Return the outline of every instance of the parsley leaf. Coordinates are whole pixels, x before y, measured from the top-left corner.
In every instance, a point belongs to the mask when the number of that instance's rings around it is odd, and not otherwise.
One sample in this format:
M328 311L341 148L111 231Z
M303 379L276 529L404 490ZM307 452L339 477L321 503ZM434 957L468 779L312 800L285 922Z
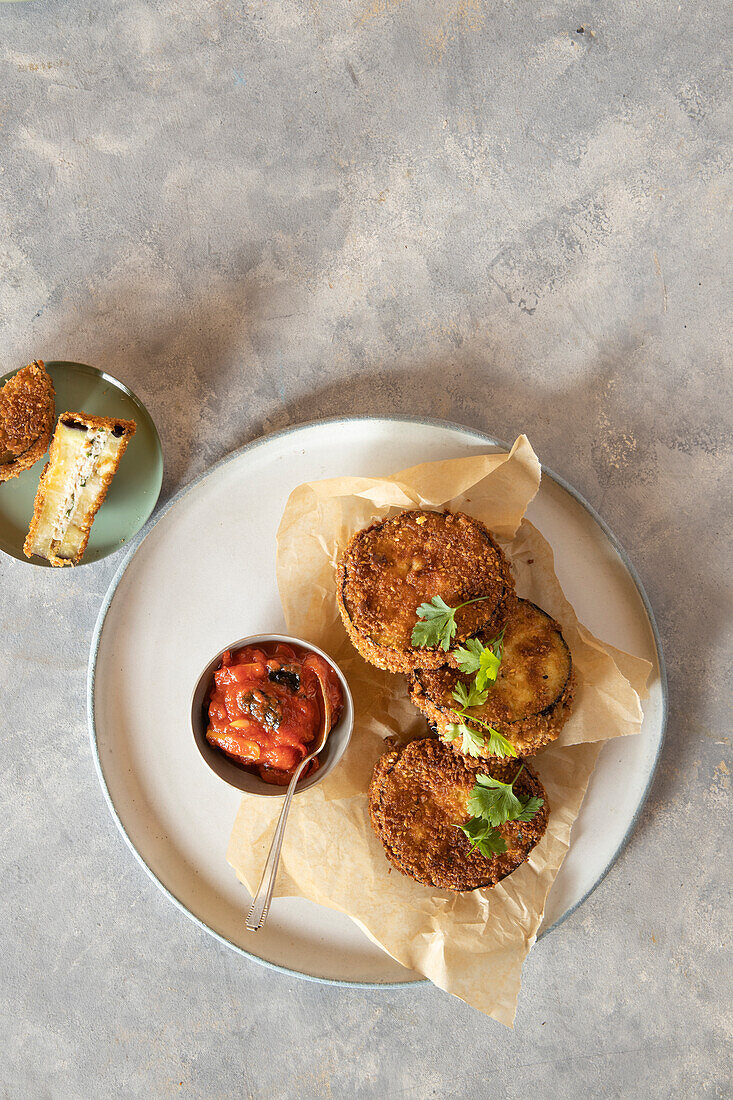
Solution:
M484 648L480 661L480 667L476 676L476 684L479 690L483 690L496 681L501 661L500 657L488 648Z
M458 681L452 693L453 699L459 703L462 708L469 708L479 706L484 704L488 697L488 691L481 692L477 690L475 682L468 689L462 681Z
M471 817L462 825L458 825L454 826L462 831L474 844L486 836L491 827L485 820L479 817Z
M524 768L522 764L511 782L506 783L482 773L477 774L477 782L470 794L467 806L469 812L475 817L484 818L491 826L495 827L508 821L517 820L527 822L532 819L544 803L544 800L533 796L523 803L514 793L513 786Z
M487 835L478 842L476 846L480 852L485 858L490 859L495 855L502 854L507 851L507 845L501 834L493 828Z
M486 752L487 751L489 755L501 757L517 757L517 751L508 739L492 727L488 726L489 738Z
M471 814L486 818L492 826L497 826L507 821L515 819L522 811L523 807L519 799L514 795L512 782L504 783L484 774L478 774L476 784L469 797L468 809Z
M417 609L419 620L415 625L412 632L411 641L413 646L422 647L432 647L440 645L444 651L448 650L452 639L456 632L455 611L444 602L440 596L434 596L430 602L421 604Z
M495 855L504 853L507 849L506 843L500 833L481 818L471 817L465 824L454 826L465 833L471 844L471 851L477 849L485 858L490 859Z
M467 640L465 646L457 648L455 653L458 666L463 673L470 674L475 674L475 683L478 691L483 691L496 681L503 654L504 628L486 647L478 638L471 638Z
M489 755L501 757L517 757L517 751L511 743L488 723L467 713L467 707L478 705L486 700L483 692L480 697L473 696L478 702L463 702L471 699L471 695L462 683L457 685L452 697L461 706L456 708L456 712L461 719L466 719L483 727L488 732L488 744L486 739L487 735L474 730L463 721L456 723L449 723L446 727L446 734L451 741L461 734L463 738L461 752L476 757L481 756L484 749ZM476 689L472 685L471 692Z
M524 768L522 764L511 782L507 783L498 780L487 774L479 773L476 777L477 781L469 796L467 808L471 815L464 824L454 826L462 831L471 843L471 851L478 850L487 860L507 851L507 843L498 830L498 826L513 820L524 822L531 821L543 804L543 798L531 797L524 803L514 794L513 786ZM518 837L521 843L521 832Z
M474 674L478 672L480 667L480 659L485 647L478 638L470 638L466 640L465 646L456 649L455 655L458 666L461 671L467 674Z
M454 608L449 607L440 596L435 596L427 603L423 603L417 609L418 621L413 628L411 639L412 645L419 648L440 646L444 651L448 651L452 640L458 630L454 614L462 607L491 598L487 596L477 598L462 602Z
M461 752L466 755L478 758L482 755L485 739L483 735L469 728L463 721L459 723L449 723L446 727L446 735L449 740L453 740L460 736L462 740L461 747Z
M532 796L524 806L521 813L516 816L515 820L527 822L532 819L544 803L544 799Z
M460 717L482 726L487 731L489 740L487 745L485 733L481 738L464 723L453 724L457 730L460 724L461 732L465 731L462 750L467 755L480 756L482 751L476 751L476 746L486 750L488 754L501 757L509 756L516 757L516 750L509 741L486 721L467 713L468 709L483 705L488 700L489 688L480 689L478 674L469 688L463 681L458 681L452 691L452 698L458 705L456 711ZM476 646L481 647L482 655L489 652L475 639L469 639L467 646L473 641L477 644L469 648L456 650L457 655L468 653L468 658L464 658L464 664L470 664L474 659L481 660ZM492 644L500 645L503 635L503 631ZM467 741L470 736L472 744ZM457 733L449 738L454 739Z

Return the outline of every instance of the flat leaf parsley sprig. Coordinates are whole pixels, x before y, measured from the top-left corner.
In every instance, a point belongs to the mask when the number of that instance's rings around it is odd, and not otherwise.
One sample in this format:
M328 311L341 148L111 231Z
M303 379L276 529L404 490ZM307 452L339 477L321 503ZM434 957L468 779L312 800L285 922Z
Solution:
M498 635L485 647L478 638L469 638L464 646L456 649L455 655L459 669L466 674L475 674L474 682L478 691L484 691L496 681L503 655L503 649L505 626Z
M530 822L544 803L543 799L533 796L523 802L514 794L513 787L524 768L522 764L511 782L505 783L485 774L477 774L476 783L469 796L467 809L472 816L462 825L456 825L469 839L472 851L476 849L487 859L506 852L508 846L496 827L510 821Z
M465 721L446 725L446 734L451 741L460 736L462 740L461 750L464 754L479 758L485 749L491 755L517 757L517 751L509 741L486 721L468 713L469 708L483 705L488 697L488 689L479 692L475 682L468 689L463 682L458 682L452 693L452 697L458 705L455 709L457 714L463 719L467 719L483 727L488 733L488 744L485 735L470 728Z
M480 597L466 601L451 609L440 596L434 596L430 601L422 604L417 609L418 621L413 628L411 638L412 645L421 648L440 646L445 652L449 650L451 642L457 631L455 613L464 607L493 597L488 596Z
M486 647L478 638L469 638L465 646L456 649L455 654L459 669L465 674L476 674L469 690L461 681L452 692L452 697L460 706L459 715L481 725L488 731L489 741L486 746L486 736L478 733L462 722L449 724L447 731L450 740L462 736L462 753L476 757L480 756L485 745L491 755L516 757L516 751L509 741L487 722L467 713L467 709L483 705L488 697L489 690L496 681L502 658L505 627Z
M467 713L468 709L482 705L487 701L489 688L495 683L503 655L504 629L486 646L477 638L469 638L465 645L457 648L455 654L459 669L466 674L475 676L469 690L461 681L452 692L453 699L460 705L455 710L461 719L467 719L487 729L489 740L486 744L486 735L474 730L463 721L447 724L446 733L449 741L461 737L461 752L472 757L480 757L485 748L490 755L516 757L517 753L509 741L487 722ZM457 629L454 613L461 608L490 597L479 597L452 608L439 596L435 596L417 608L418 620L413 629L411 639L413 645L419 648L441 646L447 652Z

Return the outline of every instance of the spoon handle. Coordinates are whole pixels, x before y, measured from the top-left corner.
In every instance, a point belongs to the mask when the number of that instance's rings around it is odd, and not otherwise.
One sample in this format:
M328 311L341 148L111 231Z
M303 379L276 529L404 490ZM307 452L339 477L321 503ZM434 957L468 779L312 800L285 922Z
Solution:
M245 927L250 931L256 931L262 928L266 920L271 902L279 863L286 823L293 795L299 778L304 767L312 757L307 755L292 776L283 803L261 879L250 910L245 922Z
M314 671L320 686L323 703L323 725L319 742L301 762L292 776L285 796L259 886L244 925L248 931L257 931L263 927L268 915L275 884L287 818L294 793L300 776L307 764L317 756L325 745L332 724L332 707L320 670L316 667Z

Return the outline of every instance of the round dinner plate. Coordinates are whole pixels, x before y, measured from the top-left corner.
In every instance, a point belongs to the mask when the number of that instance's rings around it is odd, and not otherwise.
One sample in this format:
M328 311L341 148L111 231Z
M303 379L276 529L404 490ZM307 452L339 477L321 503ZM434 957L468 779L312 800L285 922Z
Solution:
M163 459L161 443L152 418L143 404L123 383L95 367L73 362L49 361L44 363L54 385L56 418L66 411L135 420L137 430L129 443L103 504L95 518L81 565L97 561L112 553L138 533L153 511L161 489L163 470ZM33 513L35 496L41 475L48 458L47 452L40 460L17 477L0 485L0 550L26 564L51 568L51 563L37 556L30 559L23 554L23 545ZM18 371L14 370L0 379L0 387Z
M483 433L444 423L397 418L352 418L308 424L272 434L240 449L180 492L140 535L113 580L98 619L90 657L88 691L90 733L99 776L111 812L133 853L170 900L219 940L263 964L316 980L385 986L423 980L384 954L347 916L300 899L275 898L266 927L257 933L245 932L244 919L251 899L226 862L226 849L240 796L204 766L190 732L188 710L192 685L211 654L241 634L285 630L275 578L275 534L290 491L304 481L343 475L380 476L426 461L507 449ZM666 708L664 667L651 609L629 560L598 516L559 478L544 470L541 487L527 515L553 545L557 574L581 621L605 641L653 662L641 734L613 740L603 748L573 833L569 852L547 899L544 932L575 909L604 876L628 839L650 784L663 740Z

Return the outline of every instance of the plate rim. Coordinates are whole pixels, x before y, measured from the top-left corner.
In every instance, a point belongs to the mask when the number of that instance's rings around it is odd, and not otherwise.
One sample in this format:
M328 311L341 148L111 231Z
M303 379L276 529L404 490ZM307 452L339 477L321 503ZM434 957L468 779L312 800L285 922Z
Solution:
M111 383L126 394L145 415L152 429L160 466L160 478L156 494L149 512L135 534L98 558L79 561L74 567L92 566L116 553L125 545L132 545L153 516L161 494L165 470L165 459L161 437L154 419L148 407L127 384L105 370L86 363L68 360L47 359L42 361L45 367L64 368L72 367L91 374ZM40 568L52 568L50 564L24 557L19 557L0 546L0 553L22 564ZM0 387L7 381L24 368L15 368L0 377ZM57 423L59 414L55 411L55 422Z
M405 415L392 417L361 415L319 418L289 426L261 435L230 452L184 485L156 512L154 508L146 523L130 541L124 557L113 576L99 610L92 637L87 670L87 721L94 766L107 807L127 847L148 876L175 907L215 940L240 955L272 971L315 983L357 989L403 989L430 984L430 979L425 978L396 982L369 982L321 977L274 963L255 955L211 928L168 889L147 864L128 835L113 803L99 757L94 709L94 693L98 653L105 620L114 595L128 565L141 544L159 522L183 496L216 471L242 455L274 439L319 426L369 422L419 424L472 434L480 441L509 453L511 446L481 430L444 419ZM584 508L606 536L624 564L641 598L653 636L657 659L662 700L660 738L648 779L631 821L619 845L594 883L575 904L537 937L537 942L556 929L578 909L604 880L629 843L651 790L666 739L668 712L668 681L660 635L652 607L640 577L622 544L594 507L564 478L540 462L542 476L554 481Z

